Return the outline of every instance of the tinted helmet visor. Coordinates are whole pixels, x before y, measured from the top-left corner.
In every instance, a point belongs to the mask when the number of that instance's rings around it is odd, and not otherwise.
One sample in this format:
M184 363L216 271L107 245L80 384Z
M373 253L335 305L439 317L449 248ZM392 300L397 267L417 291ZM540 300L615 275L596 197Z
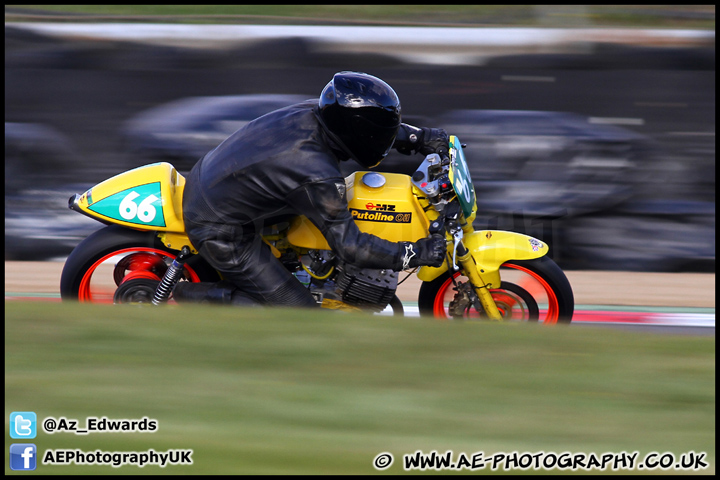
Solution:
M381 162L389 152L395 140L399 126L399 117L389 112L383 112L387 115L354 115L350 120L350 133L342 139L346 145L354 154L358 162L368 168L375 166Z

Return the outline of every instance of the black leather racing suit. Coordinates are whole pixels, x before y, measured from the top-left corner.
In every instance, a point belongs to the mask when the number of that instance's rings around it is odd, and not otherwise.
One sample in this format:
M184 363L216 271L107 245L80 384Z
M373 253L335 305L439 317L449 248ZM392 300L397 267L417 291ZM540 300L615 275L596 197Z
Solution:
M345 180L339 169L339 161L347 158L342 148L322 126L316 111L317 100L298 104L269 113L247 124L198 161L186 178L183 203L184 219L188 236L203 257L228 280L259 303L309 306L314 305L313 297L273 255L260 236L262 228L285 221L296 215L305 215L320 229L332 249L343 261L363 267L402 270L404 244L391 242L360 231L349 213L345 192Z

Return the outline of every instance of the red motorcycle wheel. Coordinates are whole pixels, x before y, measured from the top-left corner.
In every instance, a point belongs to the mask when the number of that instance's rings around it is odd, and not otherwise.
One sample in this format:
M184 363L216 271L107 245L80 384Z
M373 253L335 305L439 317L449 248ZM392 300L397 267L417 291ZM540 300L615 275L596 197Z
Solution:
M574 311L574 296L570 285L561 269L548 256L537 259L524 261L509 261L503 264L500 270L502 281L500 288L490 290L504 320L539 322L549 324L570 322ZM457 294L453 280L462 284L468 280L457 272L452 276L447 272L434 280L423 283L420 290L418 302L420 313L442 319L452 318L450 311L450 302L456 299ZM484 312L478 312L473 308L468 308L462 318L479 319L484 318Z
M97 303L112 303L115 292L120 285L130 280L143 279L159 281L178 252L165 247L157 238L154 232L142 232L115 226L109 226L94 233L81 242L69 256L64 267L61 279L61 296L63 300ZM206 281L210 282L219 281L219 275L199 255L195 255L185 264L183 280L194 282Z

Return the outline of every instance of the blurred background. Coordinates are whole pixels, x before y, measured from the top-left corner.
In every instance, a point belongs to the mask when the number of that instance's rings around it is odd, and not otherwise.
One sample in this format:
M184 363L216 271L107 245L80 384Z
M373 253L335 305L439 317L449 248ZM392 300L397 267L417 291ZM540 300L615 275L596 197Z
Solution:
M59 260L100 224L67 209L68 198L119 172L154 161L169 161L185 173L197 159L246 122L276 108L316 96L338 70L358 70L376 75L393 86L401 98L405 123L443 128L467 144L466 153L478 198L477 228L511 229L535 236L551 244L551 255L564 269L715 272L715 6L584 6L19 6L5 5L5 260ZM412 173L422 158L391 154L378 170ZM347 162L343 167L347 174L361 167Z

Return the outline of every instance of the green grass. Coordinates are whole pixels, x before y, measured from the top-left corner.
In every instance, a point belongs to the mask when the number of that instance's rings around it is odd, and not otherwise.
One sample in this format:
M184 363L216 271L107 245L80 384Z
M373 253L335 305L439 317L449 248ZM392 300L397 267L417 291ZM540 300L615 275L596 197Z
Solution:
M372 460L379 452L392 452L396 461L387 473L402 473L402 454L418 451L458 452L622 452L707 452L708 474L715 471L715 337L632 333L607 329L456 323L323 312L195 307L145 308L6 302L5 341L6 474L9 470L9 414L13 411L35 411L40 422L47 417L78 419L83 426L88 416L122 419L156 418L160 428L154 433L39 434L34 441L41 455L46 449L79 448L88 451L130 451L192 449L194 465L160 467L58 466L38 465L37 474L373 474Z

